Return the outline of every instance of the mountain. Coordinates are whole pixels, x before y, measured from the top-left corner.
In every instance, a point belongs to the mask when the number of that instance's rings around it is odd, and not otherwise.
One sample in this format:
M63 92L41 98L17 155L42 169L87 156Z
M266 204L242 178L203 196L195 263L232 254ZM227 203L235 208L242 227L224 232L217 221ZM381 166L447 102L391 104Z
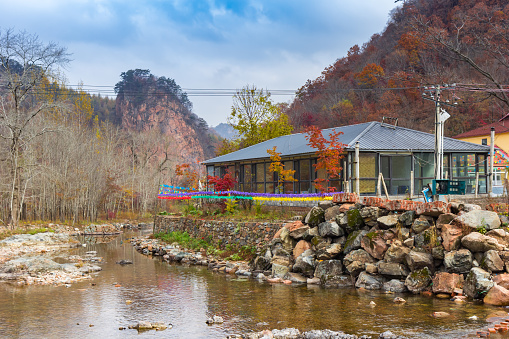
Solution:
M214 127L213 128L219 136L225 139L230 139L236 136L237 135L235 131L231 125L225 123L221 123Z
M187 96L176 83L173 79L155 76L148 70L136 69L121 73L122 80L115 85L116 98L114 122L124 129L140 132L159 129L160 133L170 138L178 146L177 150L180 163L194 163L214 156L215 149L218 139L209 129L207 123L192 112L192 105Z
M316 79L307 81L297 92L297 96L286 111L296 131L301 131L309 125L316 125L322 128L345 125L374 120L380 121L385 117L397 118L399 126L430 132L434 130L435 104L422 98L424 92L429 99L431 94L436 95L436 89L428 86L441 85L440 99L456 105L442 106L452 115L445 125L447 135L451 136L499 119L509 111L509 100L506 90L509 83L509 6L505 0L407 0L390 13L390 19L383 32L373 35L369 41L360 46L352 46L346 56L338 59L324 70Z

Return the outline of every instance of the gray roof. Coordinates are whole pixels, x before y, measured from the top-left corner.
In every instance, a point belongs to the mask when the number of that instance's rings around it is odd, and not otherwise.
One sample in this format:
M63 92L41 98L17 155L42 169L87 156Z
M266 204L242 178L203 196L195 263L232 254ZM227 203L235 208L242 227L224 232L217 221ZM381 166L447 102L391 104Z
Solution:
M344 133L338 138L345 146L346 150L351 151L355 150L355 142L359 141L360 151L412 152L434 152L435 135L406 128L389 125L378 122L369 122L359 124L345 126L322 130L324 136L328 137L332 131L340 131ZM221 156L204 161L203 164L209 164L230 162L244 160L269 158L267 151L275 146L277 151L284 157L314 153L315 149L309 146L304 133L298 133L279 137ZM449 138L444 138L444 152L489 152L489 146L481 145Z

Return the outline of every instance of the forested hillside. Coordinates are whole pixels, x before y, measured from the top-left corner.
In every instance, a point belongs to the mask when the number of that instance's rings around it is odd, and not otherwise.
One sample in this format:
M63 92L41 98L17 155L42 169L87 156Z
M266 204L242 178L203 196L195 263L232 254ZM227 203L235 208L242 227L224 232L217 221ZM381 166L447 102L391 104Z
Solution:
M370 40L361 46L352 46L346 56L337 60L323 71L317 79L307 81L298 91L297 96L287 111L296 130L303 130L306 126L315 125L324 128L375 120L380 121L385 116L398 118L398 125L429 132L434 130L434 103L421 98L426 86L447 84L454 85L442 92L442 100L458 101L457 108L447 107L451 117L446 124L446 135L451 136L499 119L509 112L509 102L506 92L509 88L509 6L506 0L407 0L391 13L389 22L382 33L373 35Z

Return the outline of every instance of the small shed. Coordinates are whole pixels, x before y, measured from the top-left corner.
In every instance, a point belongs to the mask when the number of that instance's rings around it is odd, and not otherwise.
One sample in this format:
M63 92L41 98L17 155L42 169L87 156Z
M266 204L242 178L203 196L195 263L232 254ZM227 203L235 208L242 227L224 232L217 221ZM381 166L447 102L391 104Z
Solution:
M343 132L339 139L345 145L341 177L330 181L328 186L335 187L337 191L354 191L355 177L354 163L355 145L359 141L359 171L360 193L364 195L377 195L377 179L382 172L389 195L416 195L426 185L432 181L434 174L434 159L435 135L379 122L368 122L322 130L324 136L328 137L333 130ZM276 138L221 156L206 160L202 164L206 166L208 175L223 175L228 171L234 174L238 183L236 189L247 192L274 193L308 193L317 192L312 181L318 178L325 178L325 171L315 171L314 165L317 160L315 150L309 146L304 133L297 133ZM478 193L487 193L487 160L490 146L481 145L450 138L444 138L444 176L449 179L466 181L466 194L475 192L476 175L478 177ZM267 150L275 147L281 156L285 169L295 169L295 182L284 182L283 192L277 192L277 175L268 170L271 162Z

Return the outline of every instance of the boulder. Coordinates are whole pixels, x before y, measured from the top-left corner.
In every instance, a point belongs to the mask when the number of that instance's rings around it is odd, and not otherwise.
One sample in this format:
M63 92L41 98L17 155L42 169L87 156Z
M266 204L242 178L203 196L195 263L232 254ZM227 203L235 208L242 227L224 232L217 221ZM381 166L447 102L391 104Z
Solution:
M288 272L286 276L285 275L285 280L288 280L294 283L306 284L308 278L301 274L300 273Z
M361 247L361 240L368 232L364 230L362 231L355 231L349 234L349 235L344 246L343 252L346 254L354 250L360 249Z
M378 267L373 263L366 263L365 266L365 270L367 273L374 274L378 274Z
M432 255L430 253L415 251L416 250L411 250L406 256L406 262L411 271L414 271L427 267L431 270L435 269L434 268Z
M457 225L447 224L443 224L442 227L441 238L442 236L442 244L446 252L447 251L451 251L458 250L461 244L461 239L463 235L463 229Z
M361 272L365 271L365 268L366 264L361 262L362 261L354 261L348 265L345 266L347 272L353 277L357 277Z
M466 227L468 227L475 231L480 229L489 230L495 229L500 227L501 223L497 213L496 212L481 210L473 210L456 217L455 221Z
M407 211L399 215L398 220L401 225L405 227L410 227L413 223L415 219L416 215L415 211Z
M272 265L272 276L283 279L282 278L290 271L290 260L288 257L282 256L274 256L271 261Z
M360 262L364 265L366 263L373 263L376 261L375 260L369 253L362 249L358 249L353 251L349 253L344 257L343 262L346 266L350 264L355 261L359 261Z
M386 215L388 216L383 216L378 218L377 220L378 224L381 229L389 229L395 227L397 227L396 226L398 222L398 215Z
M408 276L409 272L408 268L404 265L399 263L395 263L389 262L379 261L377 265L378 269L378 273L384 276L386 276L390 278L405 278Z
M380 211L379 207L371 206L366 206L360 209L360 214L363 219L367 222L372 221L376 221L380 215Z
M326 221L324 222L319 224L318 227L319 235L322 237L339 237L344 235L344 232L335 221Z
M402 244L400 240L395 240L387 250L384 255L384 260L387 262L402 263L406 263L406 255L410 252L410 248L407 247Z
M431 273L427 266L421 269L414 271L409 274L405 280L405 285L411 293L420 293L428 287L432 281L431 277Z
M333 243L328 246L322 249L318 250L316 256L318 260L327 260L332 259L339 255L341 253L342 249L342 248L341 244L337 243Z
M436 221L436 227L439 229L441 229L443 225L448 224L449 224L458 216L452 213L445 213L440 215L439 215Z
M412 225L412 229L414 233L418 234L426 230L431 227L431 226L427 219L423 216L422 216L417 219L415 219Z
M314 272L314 277L319 278L322 284L327 285L334 285L339 283L344 279L342 275L343 271L343 266L341 260L325 260L318 263Z
M480 266L487 271L491 273L492 272L500 272L504 270L504 263L501 259L496 250L490 250L486 252L485 252L482 260Z
M472 232L462 238L461 241L462 246L468 249L472 252L485 252L489 250L502 250L503 246L499 244L495 238L489 237L482 234L478 232Z
M489 291L486 295L483 300L485 304L497 306L509 306L509 290L503 287L496 284L489 290Z
M393 279L383 284L382 290L387 292L402 293L407 291L407 287L406 287L404 282L396 279Z
M335 205L331 207L326 209L324 213L325 221L328 221L335 220L337 216L341 213L341 207L337 205Z
M296 258L295 263L293 266L292 271L297 273L301 273L307 277L312 277L315 269L316 263L314 259L314 253L311 249L307 249L309 250L304 251L300 256Z
M321 223L325 221L325 214L323 209L317 206L311 208L311 209L306 216L303 222L311 227L315 227L319 225Z
M500 274L493 276L493 282L502 287L509 289L509 274L507 273L502 273L504 274Z
M319 234L318 227L313 227L315 228L311 228L306 231L303 236L302 239L307 241L311 241L314 237L319 236Z
M433 259L441 261L443 261L445 254L444 255L444 250L443 246L437 246L432 248L432 255Z
M494 239L502 246L505 247L509 247L509 233L507 232L503 229L495 229L486 233L485 235Z
M298 256L299 256L305 251L311 249L312 245L310 242L304 240L300 240L296 245L293 250L293 256L295 260Z
M432 289L435 294L441 293L445 293L452 294L456 288L462 289L464 280L463 275L456 274L454 273L440 272L435 274L433 278L433 285Z
M463 207L463 211L468 212L476 210L482 210L481 206L474 204L464 204Z
M287 227L283 227L280 234L280 237L283 248L287 251L291 252L293 249L297 241L294 238L290 237L290 232L288 228Z
M337 206L330 200L326 200L322 201L319 201L318 203L318 207L322 208L325 211L330 208L334 206Z
M373 257L380 260L383 259L385 253L388 247L386 241L382 237L383 233L378 231L370 232L365 235L365 236L361 238L361 247Z
M294 221L293 223L285 225L286 228L288 228L290 237L294 239L298 240L302 239L303 235L308 231L310 227L306 225L305 225L300 221Z
M358 230L364 225L364 221L360 214L360 211L357 209L351 209L345 212L346 220L346 224L340 225L348 233Z
M480 268L476 267L471 269L466 278L464 282L463 292L467 296L474 299L480 299L487 295L486 294L494 285L490 273Z
M460 274L468 273L471 269L473 265L473 257L471 252L467 249L461 249L457 251L453 251L445 253L444 258L444 264L447 272L454 273L462 273Z
M371 275L365 272L361 272L356 281L355 286L357 288L364 288L368 290L379 290L383 287L384 280L383 278L379 276Z

